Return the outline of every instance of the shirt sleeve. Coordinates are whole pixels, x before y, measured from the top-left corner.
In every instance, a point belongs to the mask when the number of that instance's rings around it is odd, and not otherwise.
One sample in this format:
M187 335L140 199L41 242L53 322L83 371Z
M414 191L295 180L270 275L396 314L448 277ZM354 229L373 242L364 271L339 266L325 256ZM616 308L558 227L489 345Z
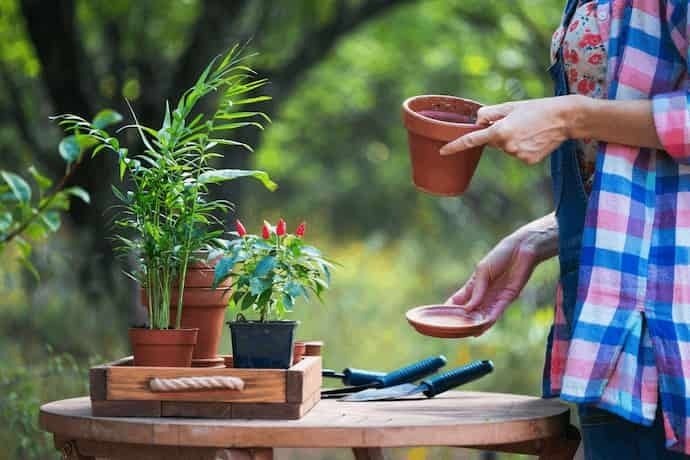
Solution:
M688 1L665 1L666 7L666 21L671 38L675 46L685 59L686 71L686 82L683 89L673 92L655 95L652 100L653 114L656 132L664 148L676 161L690 165L690 86L688 80L690 50L688 48L688 30L690 26L687 13Z

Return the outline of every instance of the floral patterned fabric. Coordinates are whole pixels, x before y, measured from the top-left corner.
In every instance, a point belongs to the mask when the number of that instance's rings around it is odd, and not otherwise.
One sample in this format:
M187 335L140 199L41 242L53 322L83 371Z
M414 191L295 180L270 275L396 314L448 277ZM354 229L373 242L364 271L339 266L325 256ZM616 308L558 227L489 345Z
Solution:
M604 41L601 36L597 19L597 1L586 1L577 8L570 23L566 26L559 27L554 34L551 49L551 58L553 63L558 49L562 47L564 65L570 93L601 99L606 98L606 66L607 54ZM577 153L585 190L588 194L591 190L598 144L596 140L584 139L578 142Z

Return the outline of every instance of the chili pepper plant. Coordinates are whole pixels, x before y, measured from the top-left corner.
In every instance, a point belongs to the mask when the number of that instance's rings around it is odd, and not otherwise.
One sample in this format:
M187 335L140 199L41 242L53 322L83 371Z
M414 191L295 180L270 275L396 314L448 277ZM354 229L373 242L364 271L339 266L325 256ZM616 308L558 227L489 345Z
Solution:
M260 235L248 233L240 221L236 222L235 238L229 242L224 255L216 265L214 283L218 284L230 277L232 281L233 291L231 302L239 311L236 321L230 322L235 367L289 367L294 332L297 322L285 320L299 298L308 300L312 295L321 300L322 293L329 287L331 270L334 264L317 249L305 242L306 223L301 223L293 233L288 233L286 222L281 218L275 227L265 221ZM251 312L258 316L258 321L248 321L245 315Z

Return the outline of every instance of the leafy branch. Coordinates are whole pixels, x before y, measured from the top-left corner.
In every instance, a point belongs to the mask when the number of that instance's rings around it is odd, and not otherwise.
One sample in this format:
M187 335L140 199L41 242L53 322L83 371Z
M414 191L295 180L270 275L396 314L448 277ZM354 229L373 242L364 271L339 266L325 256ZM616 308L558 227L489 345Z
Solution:
M66 163L65 172L56 184L49 178L40 173L33 165L27 169L29 180L13 172L0 170L0 231L0 255L13 241L18 249L20 262L36 276L39 276L29 260L32 249L32 243L46 239L49 234L58 230L61 224L60 213L69 209L70 197L76 197L89 204L91 196L81 187L66 187L84 157L80 153L76 136L69 136L61 141L58 147L60 155ZM90 124L94 126L105 127L120 121L121 117L110 109L99 112ZM30 180L35 184L32 188Z

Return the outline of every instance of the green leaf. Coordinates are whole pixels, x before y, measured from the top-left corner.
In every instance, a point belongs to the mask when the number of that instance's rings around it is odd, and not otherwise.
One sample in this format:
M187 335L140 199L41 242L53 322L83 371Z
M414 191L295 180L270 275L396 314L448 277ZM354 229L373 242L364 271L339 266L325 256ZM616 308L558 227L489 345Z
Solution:
M250 279L250 290L251 294L257 296L263 293L271 287L271 282L269 279L254 277Z
M243 297L243 298L240 305L241 310L245 310L252 306L255 302L257 297L248 293Z
M32 274L35 279L35 280L39 280L40 276L37 270L31 262L28 256L26 257L20 257L20 262L24 268Z
M121 158L119 161L119 177L121 181L124 179L124 175L127 168L126 158Z
M59 229L61 223L60 218L60 214L55 211L47 211L49 212L42 213L40 217L50 231L55 232Z
M58 147L60 155L68 164L77 161L81 152L81 148L79 143L75 135L71 135L66 137L61 140Z
M284 306L287 311L292 311L294 304L295 299L291 296L287 294L286 293L283 297L283 302L282 302Z
M223 169L219 170L213 170L202 173L199 177L199 181L203 184L215 183L227 181L245 177L252 177L260 181L268 190L273 191L277 189L277 184L271 180L270 176L266 172L258 170Z
M253 273L253 277L262 277L269 273L275 267L276 263L276 258L272 256L265 256L257 265Z
M95 136L87 134L77 134L75 137L80 149L82 152L100 143L100 139ZM113 139L112 137L108 139Z
M85 203L90 204L90 196L87 191L80 187L70 187L65 189L64 188L64 193L76 197L80 199Z
M22 259L27 259L30 257L32 250L31 244L21 237L18 237L14 240L16 244Z
M232 269L235 263L235 257L223 257L217 264L215 268L214 274L214 278L212 286L215 289L221 281L222 282L228 275Z
M291 281L287 283L285 290L286 294L293 298L296 298L302 295L303 295L304 291L301 285L295 281Z
M7 212L2 212L4 213L0 213L0 234L1 234L10 228L13 222L13 218L11 213Z
M260 102L271 100L271 96L257 96L259 97L254 97L241 100L235 101L232 102L233 105L243 105Z
M104 109L97 113L92 122L93 126L98 129L102 129L108 126L118 123L124 119L121 114L111 109Z
M31 240L36 241L45 239L47 237L49 229L46 224L43 223L41 218L40 222L39 220L34 221L27 226L22 233L25 237Z
M261 308L267 304L270 300L272 293L273 293L271 289L267 289L258 297L255 303L260 308Z
M39 173L37 169L33 166L28 168L28 173L32 176L41 191L44 191L51 187L53 183L53 181Z
M331 281L331 274L330 270L326 264L322 263L321 266L326 278L326 281L329 285Z
M70 203L68 194L64 190L57 193L51 197L47 197L41 200L40 205L47 205L46 209L53 210L60 210L64 211L68 210ZM51 200L48 204L47 200Z
M0 174L11 190L16 199L21 202L29 202L31 198L31 188L24 179L17 175L8 171L0 171Z
M164 131L169 129L171 125L171 115L169 103L166 99L166 104L164 120L162 126L161 131Z
M111 189L116 198L122 202L126 204L127 200L120 190L116 187L113 185L111 185Z

